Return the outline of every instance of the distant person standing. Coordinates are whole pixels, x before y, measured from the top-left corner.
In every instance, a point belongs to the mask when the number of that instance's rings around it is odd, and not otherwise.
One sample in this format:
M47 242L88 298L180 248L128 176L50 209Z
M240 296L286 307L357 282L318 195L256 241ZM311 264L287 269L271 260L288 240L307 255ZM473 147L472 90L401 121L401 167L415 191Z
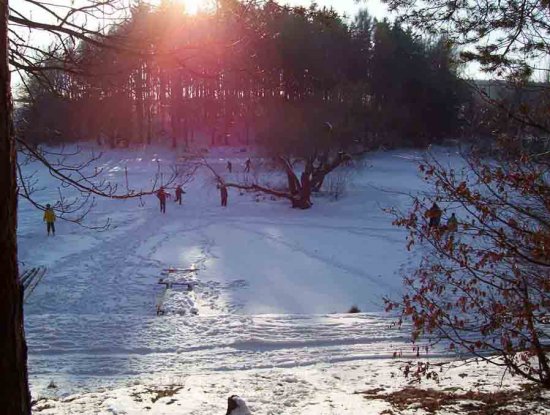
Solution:
M232 173L232 163L229 161L227 161L227 163L226 167L229 173Z
M244 171L245 173L249 173L251 168L251 162L250 158L248 158L245 163L245 167Z
M180 184L176 187L175 194L175 202L179 202L180 206L182 203L182 194L186 193L185 192L182 188Z
M46 204L46 209L44 212L43 220L46 222L47 226L47 234L49 237L51 231L53 236L55 236L55 226L56 216L54 211L50 204Z
M165 213L166 211L166 200L168 196L169 195L165 192L164 187L161 186L159 190L156 193L157 198L159 199L160 205L160 211L161 213Z
M437 203L434 202L431 208L426 212L426 216L429 220L429 227L432 228L436 228L440 226L441 217L442 215L442 211L437 204Z
M218 185L219 190L220 188L221 205L222 207L226 207L227 206L228 196L228 191L226 186L224 186L226 185L222 183Z
M447 230L450 232L456 232L458 228L458 222L454 212L448 220L447 225Z

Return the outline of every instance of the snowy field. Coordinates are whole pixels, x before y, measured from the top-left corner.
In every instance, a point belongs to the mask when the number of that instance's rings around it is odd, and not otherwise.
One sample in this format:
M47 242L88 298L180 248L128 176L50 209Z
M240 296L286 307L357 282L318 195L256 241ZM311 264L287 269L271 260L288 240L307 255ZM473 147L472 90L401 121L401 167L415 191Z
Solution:
M140 200L100 200L88 218L91 225L111 219L113 227L101 233L58 220L56 237L47 237L41 213L24 201L20 203L19 227L20 259L24 268L43 264L49 270L26 304L26 331L29 350L29 366L33 397L44 398L34 410L40 413L111 413L222 414L227 397L235 392L250 399L256 414L352 414L379 413L386 408L353 393L371 388L378 375L389 388L404 382L397 373L400 362L389 359L395 351L413 356L406 334L390 327L391 319L383 313L382 296L400 294L402 273L419 259L405 250L405 232L391 226L391 219L381 208L395 206L406 208L409 199L401 193L425 191L417 169L418 152L407 150L372 154L354 174L344 197L336 202L326 197L315 197L312 210L291 209L287 200L276 201L229 189L229 207L221 208L215 184L206 170L199 171L195 180L187 186L182 207L169 200L165 216L159 213L158 200L153 195ZM156 154L150 150L110 151L100 162L113 180L120 180L126 167L132 187L146 187L155 173L158 158L166 171L177 157L165 151ZM222 174L227 159L231 159L238 178L246 157L227 149L209 155L209 161ZM36 170L45 189L36 196L44 203L54 203L58 196L57 184L38 165L24 167L30 172ZM172 394L152 403L146 385L180 385ZM454 160L453 153L439 149L441 159ZM347 314L351 305L357 305L363 313ZM82 398L66 396L90 392ZM164 293L167 283L177 283ZM156 315L160 303L164 315ZM49 397L66 402L44 400Z
M469 414L484 415L542 415L550 413L550 393L535 389L529 384L507 376L492 366L472 361L456 363L432 360L438 381L424 380L421 385L402 376L403 361L386 359L331 364L321 363L306 367L263 369L186 374L176 377L159 377L154 384L138 384L110 390L103 389L90 393L69 396L59 399L40 397L33 410L41 415L99 414L114 415L222 415L226 413L226 398L236 392L243 396L252 415L422 415L426 414L455 415Z

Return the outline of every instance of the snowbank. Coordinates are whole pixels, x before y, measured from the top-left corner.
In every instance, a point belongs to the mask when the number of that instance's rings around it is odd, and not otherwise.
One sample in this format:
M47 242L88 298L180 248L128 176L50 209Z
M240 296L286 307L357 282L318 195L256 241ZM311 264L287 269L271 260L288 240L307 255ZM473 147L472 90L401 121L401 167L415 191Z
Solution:
M433 370L438 374L438 380L418 382L403 377L401 370L405 361L384 359L326 365L301 368L214 372L187 375L176 378L161 377L150 383L141 383L117 389L70 396L61 399L41 398L35 403L33 413L47 415L83 413L87 414L170 415L219 415L225 413L227 397L236 394L243 396L253 415L324 415L337 414L360 415L397 414L401 415L434 413L438 414L495 413L508 409L512 413L547 414L550 410L550 394L503 373L501 369L476 362L446 362L432 359Z

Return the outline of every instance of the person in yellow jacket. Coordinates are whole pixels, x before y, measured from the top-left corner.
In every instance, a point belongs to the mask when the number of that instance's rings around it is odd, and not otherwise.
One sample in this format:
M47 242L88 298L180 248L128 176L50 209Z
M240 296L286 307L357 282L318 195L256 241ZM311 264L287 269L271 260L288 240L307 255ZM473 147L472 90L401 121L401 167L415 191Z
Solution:
M46 207L43 218L47 225L47 232L48 236L50 235L50 231L51 231L53 236L55 236L55 225L54 225L56 218L55 212L54 211L50 204L47 204Z

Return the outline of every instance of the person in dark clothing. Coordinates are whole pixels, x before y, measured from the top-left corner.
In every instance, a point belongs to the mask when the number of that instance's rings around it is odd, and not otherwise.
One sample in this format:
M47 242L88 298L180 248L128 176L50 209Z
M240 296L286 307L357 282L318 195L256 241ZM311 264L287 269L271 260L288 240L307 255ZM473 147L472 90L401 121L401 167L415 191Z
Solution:
M49 236L51 231L53 236L55 236L55 224L56 216L54 211L50 204L46 204L46 209L44 212L43 220L46 222L47 226L47 235Z
M227 188L224 183L220 184L219 183L218 187L220 190L221 201L221 205L222 207L226 207L227 206L228 194Z
M182 188L180 184L176 187L175 194L175 202L179 202L180 206L182 203L182 194L186 193L185 192Z
M431 208L426 212L426 216L429 220L429 226L430 228L439 227L440 225L441 218L442 214L442 211L436 203L434 202Z
M452 213L451 217L448 219L447 226L447 230L450 232L456 232L458 228L458 222L455 213Z
M159 190L157 191L156 195L160 202L160 209L161 213L166 213L166 200L168 196L169 195L165 192L164 187L161 186Z
M251 166L251 162L250 158L246 160L245 164L245 168L244 172L246 173L250 172Z
M227 166L226 166L229 173L232 173L232 163L229 161L227 161Z

